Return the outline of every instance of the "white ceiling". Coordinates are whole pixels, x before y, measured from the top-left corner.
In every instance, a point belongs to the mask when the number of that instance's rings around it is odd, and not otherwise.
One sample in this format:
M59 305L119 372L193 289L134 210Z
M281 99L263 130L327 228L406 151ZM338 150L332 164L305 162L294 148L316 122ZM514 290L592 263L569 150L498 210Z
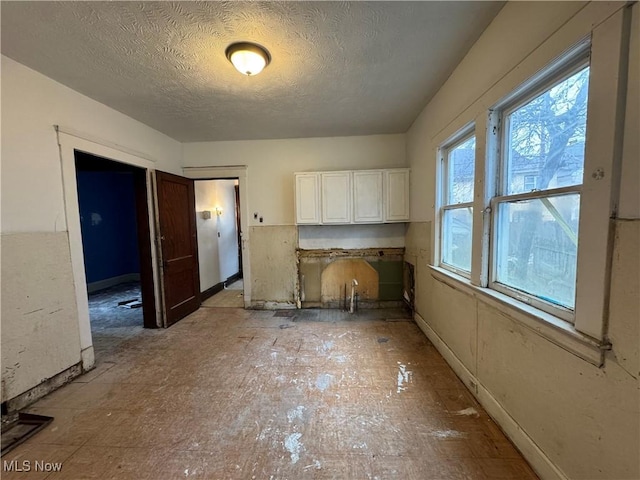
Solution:
M339 136L405 132L502 6L503 2L468 1L378 2L1 2L1 53L69 87L134 118L182 142L249 139ZM258 77L241 76L225 58L225 48L231 43L244 40L262 44L271 52L272 62Z

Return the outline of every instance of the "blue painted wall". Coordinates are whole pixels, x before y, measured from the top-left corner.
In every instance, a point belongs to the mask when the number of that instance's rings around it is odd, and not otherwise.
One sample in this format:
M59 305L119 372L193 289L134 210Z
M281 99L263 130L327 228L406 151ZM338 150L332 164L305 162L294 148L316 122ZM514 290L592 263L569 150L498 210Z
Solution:
M77 180L82 236L87 283L90 283L126 274L140 273L136 223L135 200L133 174L129 172L93 171L77 171Z

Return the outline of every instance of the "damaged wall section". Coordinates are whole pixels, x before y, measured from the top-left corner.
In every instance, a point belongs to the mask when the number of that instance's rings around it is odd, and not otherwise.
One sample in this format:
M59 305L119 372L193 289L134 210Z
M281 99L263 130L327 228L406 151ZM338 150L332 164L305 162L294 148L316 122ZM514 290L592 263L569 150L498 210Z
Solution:
M356 290L359 296L359 304L361 308L373 308L398 307L402 305L403 295L403 266L404 248L368 248L364 249L347 249L297 250L299 283L298 300L301 308L344 308L345 298L351 296L351 281L355 278L359 284Z

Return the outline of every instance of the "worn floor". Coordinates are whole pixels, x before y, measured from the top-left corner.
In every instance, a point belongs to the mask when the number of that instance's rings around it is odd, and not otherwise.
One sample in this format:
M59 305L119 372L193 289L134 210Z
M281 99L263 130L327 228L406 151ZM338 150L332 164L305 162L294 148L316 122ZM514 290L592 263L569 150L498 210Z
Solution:
M30 461L30 473L3 472L4 479L168 479L191 478L230 479L537 479L524 460L461 383L415 324L397 312L369 311L353 316L333 311L247 311L240 309L203 308L166 330L145 330L123 343L93 371L36 403L28 411L56 417L50 426L4 457L2 463ZM49 470L59 461L60 472L35 472L35 462L49 462Z
M243 285L243 280L241 279L228 286L223 290L217 293L202 303L202 307L229 308L244 308Z
M90 319L94 350L96 356L110 355L112 351L118 349L122 343L135 337L143 331L143 315L142 308L127 308L118 304L131 300L141 300L140 282L127 282L90 294L88 298Z

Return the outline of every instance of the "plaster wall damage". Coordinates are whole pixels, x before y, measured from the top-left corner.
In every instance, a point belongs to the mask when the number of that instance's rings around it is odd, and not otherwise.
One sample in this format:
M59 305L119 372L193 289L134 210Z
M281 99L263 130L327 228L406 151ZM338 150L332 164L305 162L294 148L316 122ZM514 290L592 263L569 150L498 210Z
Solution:
M81 359L79 332L67 233L40 233L2 234L2 302L1 306L2 326L2 402L10 400L38 384L79 363ZM35 258L39 268L31 268Z
M298 250L299 299L301 307L346 308L345 298L350 301L353 279L359 284L354 288L358 295L358 304L360 308L397 307L401 305L403 294L403 264L404 248L366 248L362 249L346 249Z
M267 226L250 228L251 248L251 276L252 308L295 308L295 294L297 286L296 250L297 238L297 230L295 226Z

